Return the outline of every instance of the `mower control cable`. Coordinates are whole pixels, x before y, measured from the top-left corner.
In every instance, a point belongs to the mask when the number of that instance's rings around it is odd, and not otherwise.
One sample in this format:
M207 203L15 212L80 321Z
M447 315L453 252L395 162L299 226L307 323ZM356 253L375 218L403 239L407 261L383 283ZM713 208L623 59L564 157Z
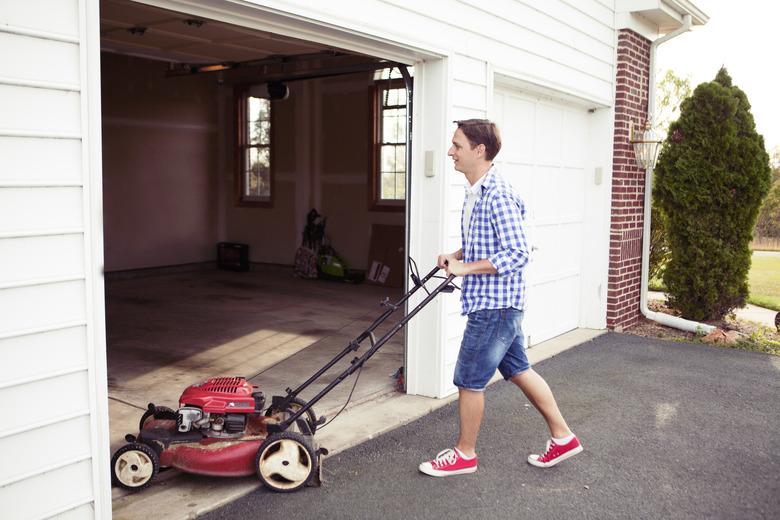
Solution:
M340 410L323 425L318 427L316 431L321 431L325 427L334 421L345 409L348 405L351 400L353 394L355 390L361 374L364 364L361 364L358 370L351 390L344 404ZM360 359L356 358L352 362L353 364Z

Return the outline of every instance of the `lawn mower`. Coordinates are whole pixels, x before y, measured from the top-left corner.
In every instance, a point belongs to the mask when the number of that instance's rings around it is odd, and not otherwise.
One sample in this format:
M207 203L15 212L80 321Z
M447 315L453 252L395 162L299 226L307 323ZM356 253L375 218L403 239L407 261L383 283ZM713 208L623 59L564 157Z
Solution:
M287 388L286 395L272 397L270 405L266 406L266 397L244 377L218 377L187 387L181 395L177 410L151 403L141 417L138 435L125 435L126 443L114 453L111 462L112 480L116 485L136 492L149 486L161 468L175 468L188 473L212 476L247 476L255 474L268 489L277 492L292 492L309 485L319 485L322 455L327 455L327 450L319 446L314 437L316 431L325 424L325 417L318 417L312 407L336 386L360 369L390 338L441 292L451 292L457 287L452 283L453 277L435 276L440 268L434 268L421 280L411 259L413 287L398 301L392 304L388 297L381 303L386 309L371 325L317 372L295 389ZM371 346L362 355L351 360L349 366L308 402L299 397L300 393L351 352L356 352L366 339ZM428 295L379 339L375 339L374 330L398 310L404 309L407 301L421 287ZM434 277L445 280L430 292L424 285Z

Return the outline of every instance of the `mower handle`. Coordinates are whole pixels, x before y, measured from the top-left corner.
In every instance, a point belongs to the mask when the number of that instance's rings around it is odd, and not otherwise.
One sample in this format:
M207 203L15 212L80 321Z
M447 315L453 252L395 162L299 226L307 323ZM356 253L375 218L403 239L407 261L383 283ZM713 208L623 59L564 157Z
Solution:
M268 424L268 431L283 431L337 385L357 370L396 333L401 329L421 310L440 293L449 288L451 293L453 289L451 283L455 276L451 274L431 292L413 309L397 323L378 340L374 341L373 330L388 317L405 303L410 296L437 274L440 269L437 265L421 280L416 278L414 287L409 290L400 301L394 304L372 323L370 327L354 340L340 353L297 388L293 390L288 388L286 396L274 397L283 408L290 400L316 380L351 351L356 351L359 347L361 342L367 338L371 339L371 348L361 356L353 359L348 368L310 400L280 424Z

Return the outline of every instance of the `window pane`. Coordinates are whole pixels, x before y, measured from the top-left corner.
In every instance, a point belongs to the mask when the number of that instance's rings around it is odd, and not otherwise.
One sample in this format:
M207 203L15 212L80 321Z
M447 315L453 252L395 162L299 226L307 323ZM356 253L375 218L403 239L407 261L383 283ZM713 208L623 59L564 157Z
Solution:
M387 172L393 173L397 171L396 168L396 153L394 145L385 145L381 147L381 157L380 170L382 173Z
M385 110L384 112L382 124L382 142L389 143L394 143L399 142L400 138L398 134L398 127L397 122L398 116L395 114L396 110Z
M259 148L251 148L247 149L247 166L245 187L245 191L244 195L248 197L270 198L270 159L269 148L265 147Z
M395 184L396 184L395 179L396 175L393 173L382 173L381 192L380 197L383 199L395 199L396 195Z
M396 132L398 136L398 140L396 142L405 144L407 139L406 130L406 125L407 121L406 114L406 110L398 110L399 114L396 120Z
M382 98L383 106L391 106L406 105L406 88L393 88L383 90Z
M395 89L397 93L397 104L401 105L405 105L406 103L406 90L405 88L401 88L399 89Z
M395 187L395 199L405 199L405 184L406 178L404 174L400 173L401 174L396 174L395 179L396 182Z
M269 120L270 116L270 100L264 98L250 97L248 99L248 106L247 121Z
M383 98L384 106L392 106L397 104L397 89L385 89L383 94Z
M249 144L270 145L270 134L271 126L270 121L259 121L249 122Z
M380 189L380 198L387 200L403 200L405 197L405 188L406 178L405 171L406 167L405 162L405 145L383 145L381 148L381 166Z
M395 153L396 157L395 161L396 165L396 172L404 173L406 171L406 167L405 146L403 145L399 145L395 147Z

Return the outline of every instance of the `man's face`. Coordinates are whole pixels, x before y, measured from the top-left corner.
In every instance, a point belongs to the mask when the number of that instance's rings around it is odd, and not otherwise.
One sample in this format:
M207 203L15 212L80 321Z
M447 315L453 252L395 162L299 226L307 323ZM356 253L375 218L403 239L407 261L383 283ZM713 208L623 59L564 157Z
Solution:
M460 128L458 128L455 133L452 140L452 145L448 151L448 156L452 157L454 163L454 167L458 172L467 173L473 171L477 166L484 156L484 145L481 144L472 148L468 140Z

